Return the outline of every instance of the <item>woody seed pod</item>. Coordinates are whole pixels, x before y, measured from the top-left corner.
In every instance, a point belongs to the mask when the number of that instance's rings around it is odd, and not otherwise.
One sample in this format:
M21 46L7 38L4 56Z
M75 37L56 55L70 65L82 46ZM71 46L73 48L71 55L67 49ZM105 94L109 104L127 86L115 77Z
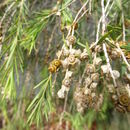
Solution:
M86 89L92 82L92 79L89 77L88 76L85 80L85 85Z
M84 91L85 96L86 95L90 95L91 94L91 90L89 88L85 88Z
M68 58L68 61L70 65L75 65L76 63L76 59L74 55L70 55Z
M65 78L62 82L63 85L67 87L71 86L70 85L71 80L69 78Z
M111 53L112 58L119 58L121 56L120 51L116 48L114 48Z
M112 71L115 78L116 79L120 77L120 75L119 71L115 70Z
M112 98L113 103L116 104L118 103L118 99L117 95L112 95L111 100Z
M72 28L73 26L75 31L78 27L78 23L76 22L74 24L73 22Z
M65 56L69 56L70 53L68 49L64 47L63 50L63 55Z
M86 69L87 74L92 73L96 72L95 71L95 66L92 64L87 64Z
M72 45L76 42L76 38L73 36L69 36L67 39L70 45Z
M121 104L117 104L116 109L117 111L121 113L125 113L126 111L125 107L120 105Z
M124 106L128 106L130 101L128 100L130 100L128 96L129 95L121 95L119 98L119 100L120 104Z
M88 55L89 56L86 49L84 49L80 56L80 59L83 60L88 59Z
M62 65L64 69L67 69L69 65L67 57L66 59L61 61Z
M52 62L52 64L56 66L58 69L61 65L61 61L58 59L54 59Z
M102 64L101 69L103 73L104 74L105 74L109 73L109 69L107 65L103 65Z
M98 44L95 48L95 52L100 53L102 51L102 47L99 45Z
M99 74L97 73L93 73L91 76L92 81L97 82L99 81Z
M97 57L94 62L95 62L95 65L98 66L102 64L102 59L99 57Z
M97 87L98 83L94 82L90 85L91 90L92 89L95 89Z
M51 64L50 65L48 69L51 73L52 73L56 72L56 68L57 69L55 65Z

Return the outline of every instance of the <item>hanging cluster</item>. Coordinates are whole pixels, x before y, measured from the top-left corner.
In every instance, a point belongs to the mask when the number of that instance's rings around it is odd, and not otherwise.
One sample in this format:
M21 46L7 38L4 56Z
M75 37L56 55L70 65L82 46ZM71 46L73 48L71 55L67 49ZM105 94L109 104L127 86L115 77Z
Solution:
M116 88L111 84L110 84L106 87L108 87L108 90L111 94L111 98L113 103L116 110L122 113L130 112L130 91L129 84L123 86L119 86Z
M96 45L95 48L91 48L90 52L91 52L92 59L92 63L89 62L89 55L86 49L85 48L82 52L80 49L74 49L73 47L76 41L76 37L72 35L71 35L66 38L66 44L64 44L61 50L57 52L56 56L57 54L58 59L53 60L50 64L49 68L48 68L51 73L56 72L59 68L61 65L63 68L64 73L65 71L65 76L62 82L61 88L58 92L57 94L59 98L65 98L66 93L69 91L72 83L72 80L75 74L75 71L78 70L79 66L80 66L82 61L86 61L86 65L84 75L81 80L83 81L79 85L77 81L77 83L74 94L74 99L77 107L77 111L81 112L81 113L88 109L92 108L98 111L101 107L103 103L103 93L98 91L98 89L101 85L110 84L113 82L112 77L110 73L110 69L108 65L109 64L105 64L100 55L103 51L103 49L101 45ZM115 106L118 111L122 111L121 110L129 112L129 96L124 94L120 94L119 96L119 92L117 92L116 86L113 85L113 89L114 87L116 93L112 93L112 99L115 98L116 102L116 104L114 101ZM121 57L121 55L120 51L116 48L111 48L111 47L107 45L107 51L111 59L113 60ZM113 69L112 72L113 76L116 81L119 81L121 75L119 71ZM111 89L110 85L107 85L109 91L111 94ZM126 76L125 76L129 81L129 77L127 73ZM127 100L127 105L125 104L126 105L122 104ZM103 76L104 80L101 80Z

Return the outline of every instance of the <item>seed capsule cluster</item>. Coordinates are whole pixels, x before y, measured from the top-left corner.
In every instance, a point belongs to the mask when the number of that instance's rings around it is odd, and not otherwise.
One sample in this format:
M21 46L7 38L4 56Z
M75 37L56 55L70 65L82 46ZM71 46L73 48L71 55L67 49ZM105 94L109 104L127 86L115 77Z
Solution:
M76 87L76 89L74 95L74 99L76 104L77 110L77 111L82 113L86 110L92 108L96 110L99 110L102 104L103 100L103 95L99 94L101 95L97 95L95 92L91 91L91 89L84 87Z
M57 59L54 59L50 64L48 70L52 73L56 72L61 65L61 61Z
M112 85L108 85L109 92L111 93L111 97L114 104L116 110L119 112L123 113L130 112L130 90L129 85L125 86L119 86L119 87L115 89L113 85L111 84Z
M83 51L79 49L75 49L74 46L76 42L76 37L72 35L68 35L66 39L64 44L61 50L59 50L56 54L58 59L54 59L50 64L49 68L48 68L51 73L52 73L56 72L62 65L62 72L65 72L64 78L63 78L61 87L57 93L58 97L62 99L65 98L67 92L68 93L72 85L72 84L76 84L76 86L74 90L74 99L77 109L77 111L82 113L86 110L91 108L96 110L97 112L101 109L103 102L103 97L104 93L102 91L98 91L102 85L103 88L107 86L109 94L110 93L111 93L111 97L117 111L122 112L129 112L130 110L130 89L127 88L127 93L123 93L123 94L117 89L115 83L113 86L113 79L118 82L121 76L121 75L118 68L118 70L113 69L113 67L111 67L111 72L110 69L110 64L108 64L108 60L105 64L104 59L105 58L101 58L102 54L104 48L100 45L96 45L96 47L95 48L91 48L89 54L88 53L86 49L83 49ZM108 45L106 45L107 52L108 54L108 59L110 56L110 61L114 61L116 59L121 57L121 53L119 49L117 48L112 48ZM78 76L76 76L76 71L80 71L78 70L82 64L82 61L86 63L85 69L82 76L80 78L79 76L79 81L75 81L74 78ZM125 76L129 83L129 74L125 72ZM92 61L90 63L90 52L91 54L91 59ZM124 82L126 82L125 79Z
M62 84L61 88L58 92L57 94L59 98L64 98L67 91L68 92L69 90L71 85L73 70L74 72L76 67L77 68L80 66L81 62L87 60L88 58L88 54L86 49L83 50L83 52L79 49L74 49L73 47L76 42L76 37L72 35L71 35L66 38L66 45L68 46L63 45L62 49L59 51L58 51L56 55L57 55L58 59L53 60L50 64L48 70L52 73L56 72L59 68L61 66L62 66L64 71L65 71L65 76L62 82Z

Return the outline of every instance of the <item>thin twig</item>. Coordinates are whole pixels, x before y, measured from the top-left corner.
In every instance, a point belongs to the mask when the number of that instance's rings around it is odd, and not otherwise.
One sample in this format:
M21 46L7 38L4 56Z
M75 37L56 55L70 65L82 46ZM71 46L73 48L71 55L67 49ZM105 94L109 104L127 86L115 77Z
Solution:
M89 3L89 14L91 14L92 8L92 0L90 0Z
M80 20L80 18L84 16L84 14L88 11L86 11L81 15L79 19L78 18L80 14L82 11L82 9L83 11L85 7L89 1L90 0L87 0L80 9L76 15L72 24L72 25L78 21ZM73 26L72 33L72 37L74 34L74 28Z
M107 63L107 65L109 69L111 76L113 80L114 85L116 88L117 84L115 78L113 74L113 73L110 63L109 58L107 52L106 46L104 42L103 44L103 48L105 56Z
M67 91L65 98L63 111L61 114L58 125L57 126L56 130L58 130L62 124L62 119L63 121L64 114L66 110L67 103L68 97L68 93Z
M122 18L123 30L123 41L125 41L125 36L126 36L125 32L125 28L124 17L124 13L122 9Z
M109 71L113 80L114 85L116 88L117 84L115 78L113 74L113 73L110 63L107 51L106 46L106 45L107 44L103 43L103 49L105 56L108 68L109 68ZM106 26L105 15L104 1L104 0L101 1L102 13L102 35L104 35Z
M128 67L129 72L130 70L130 65L126 59L126 58L118 43L117 41L116 45L121 54L122 57L125 63Z
M100 25L102 20L102 15L98 23L98 26L97 25L96 42L90 46L90 49L92 49L95 46L97 45L99 39ZM110 7L107 13L106 13L106 18L110 12L114 4L114 0ZM105 10L107 9L105 6ZM106 11L105 11L106 12Z
M87 0L84 4L80 9L75 17L74 21L72 22L75 23L79 15L82 11L89 1L90 0Z
M12 8L15 3L14 1L6 10L1 20L0 19L0 24L2 24L7 14L11 8Z
M99 21L98 24L97 29L96 40L96 44L99 38L100 27L103 17L103 16L101 16ZM108 0L104 10L105 14L110 3L110 0ZM106 18L107 16L108 15L105 16ZM114 2L113 1L113 3L114 3ZM111 9L111 8L110 7L110 9Z

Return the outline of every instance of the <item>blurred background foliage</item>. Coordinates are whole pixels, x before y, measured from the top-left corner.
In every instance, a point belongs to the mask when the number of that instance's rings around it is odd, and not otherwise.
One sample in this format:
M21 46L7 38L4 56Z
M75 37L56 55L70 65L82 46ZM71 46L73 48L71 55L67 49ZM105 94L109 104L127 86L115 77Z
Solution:
M55 75L50 75L49 77L48 68L49 62L56 57L56 53L62 46L67 33L65 27L71 25L78 11L86 0L76 0L72 2L72 0L0 0L0 17L2 25L2 32L3 40L1 44L0 55L0 104L0 129L5 130L56 130L63 110L64 100L58 99L56 94L60 87L63 78L63 74L61 70ZM101 112L98 113L92 110L89 110L83 115L77 112L72 98L73 87L68 96L67 109L63 116L62 128L59 129L70 130L85 130L89 129L94 130L128 130L130 123L130 115L119 113L113 110L112 103L108 104L109 101L104 102ZM122 39L122 13L123 11L126 30L126 42L130 42L130 0L111 0L112 8L107 18L107 31L113 31L104 37L109 37L116 41ZM91 13L86 13L84 17L79 21L77 29L75 33L77 40L76 48L82 48L86 47L86 41L89 45L96 40L96 33L98 21L102 15L101 8L101 0L91 0L92 4ZM100 35L98 43L105 39ZM61 11L60 17L56 12L57 9ZM130 52L130 44L126 47ZM56 78L56 82L54 88L53 85ZM83 68L81 66L81 72L83 72ZM82 73L78 73L79 77ZM58 4L59 1L63 4ZM89 9L89 6L85 7ZM75 85L73 82L72 86Z

